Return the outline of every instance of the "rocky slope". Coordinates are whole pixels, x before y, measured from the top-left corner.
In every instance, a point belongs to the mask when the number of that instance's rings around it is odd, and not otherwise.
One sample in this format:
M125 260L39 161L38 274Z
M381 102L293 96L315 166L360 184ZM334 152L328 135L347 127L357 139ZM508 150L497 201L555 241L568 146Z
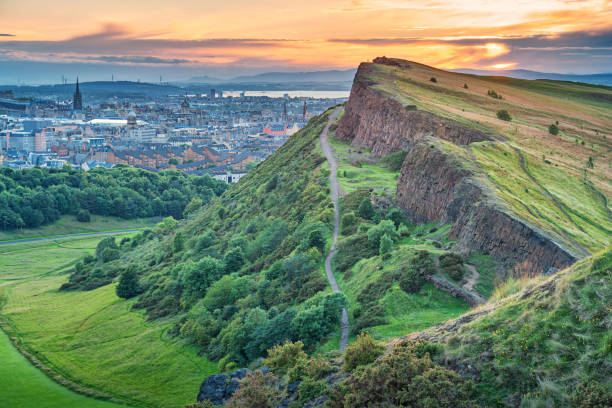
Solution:
M426 111L417 110L415 105L404 105L381 86L374 73L374 66L382 64L409 71L411 65L404 61L378 58L374 63L362 63L357 73L349 99L335 135L345 140L351 140L351 145L371 149L373 155L380 157L403 150L408 151L397 186L397 200L401 208L417 222L438 222L453 225L449 237L457 241L455 249L463 254L475 251L487 253L494 258L527 273L544 273L570 265L577 259L576 253L536 226L521 218L496 196L483 174L473 162L467 150L458 148L476 142L491 140L504 140L503 136L469 127Z

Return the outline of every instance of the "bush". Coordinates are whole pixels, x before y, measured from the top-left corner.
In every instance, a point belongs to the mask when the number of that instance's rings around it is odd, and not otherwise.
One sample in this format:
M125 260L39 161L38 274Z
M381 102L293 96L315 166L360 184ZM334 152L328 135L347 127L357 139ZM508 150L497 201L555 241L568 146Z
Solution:
M498 110L496 114L498 119L506 121L510 121L513 119L507 110Z
M311 231L310 232L308 236L308 247L310 248L314 247L318 249L319 249L322 253L325 248L326 241L325 240L322 230L317 228Z
M399 283L400 288L409 294L413 294L419 292L425 282L424 278L421 274L415 267L411 266L406 269L402 274Z
M289 369L293 367L302 359L307 361L307 355L303 350L304 344L300 341L292 342L288 341L281 345L275 346L268 350L268 357L264 360L264 364L270 368L275 373L279 375L285 374Z
M464 277L463 259L461 255L454 253L447 253L440 256L440 264L442 268L452 279L456 281L460 281Z
M376 364L370 365L356 371L343 383L337 384L330 393L329 407L337 408L360 407L421 407L464 408L473 407L474 403L470 399L472 392L472 383L464 381L457 373L434 364L428 355L420 358L410 351L400 349L383 358Z
M468 89L468 87L467 83L464 83L464 89Z
M183 212L183 217L186 217L191 214L196 212L197 211L201 208L203 204L203 200L199 198L195 197L190 201L185 208Z
M103 263L105 263L110 262L114 260L119 259L120 255L120 253L119 249L111 248L106 248L102 250L99 260L100 258Z
M488 90L488 96L489 96L496 99L502 99L502 96L498 94L497 93L495 90Z
M138 279L133 269L129 267L121 276L119 282L116 288L116 295L122 298L127 299L131 298L135 296L139 293L139 288Z
M551 124L548 129L550 134L553 135L558 135L559 131L559 129L557 125L555 124Z
M384 255L388 253L392 250L393 244L393 240L386 234L384 234L380 240L379 251L379 255Z
M375 361L385 351L385 347L383 344L372 339L368 333L361 333L354 342L350 344L346 347L344 359L344 371L351 371L357 367L360 366L369 364Z
M387 156L383 160L383 162L387 163L389 170L396 172L400 170L407 155L409 151L403 150L391 154Z
M236 247L227 251L224 257L225 269L226 273L232 273L238 271L245 264L245 259L243 251L241 247Z
M369 258L376 255L379 248L371 245L366 234L360 234L351 236L338 242L337 251L333 259L335 268L338 270L343 272L347 270L361 259Z
M603 386L595 382L582 382L577 388L572 397L572 401L577 408L595 408L612 407L612 393Z
M341 220L342 235L351 235L356 232L357 222L357 218L354 212L350 211L342 215Z
M392 208L386 213L385 218L392 221L395 225L396 229L400 226L404 219L404 218L403 214L401 210L397 208Z
M225 406L229 408L271 408L277 406L281 400L282 394L275 384L278 382L278 379L269 373L265 374L258 370L252 374L248 374L244 379L240 381L240 386Z
M361 202L359 206L358 212L358 216L362 218L367 220L371 220L374 218L375 214L375 210L370 198L364 198Z
M368 236L368 240L373 247L379 249L381 244L381 240L384 235L387 235L393 242L397 242L399 239L393 221L387 220L382 220L379 224L369 229L367 234Z
M91 221L91 216L88 210L82 209L77 213L76 217L77 221L86 223Z
M437 83L437 79L435 77L431 77L430 80L431 82L436 83Z
M324 394L327 389L327 385L325 381L321 380L317 380L307 377L299 384L298 388L299 398L299 402L303 404L304 403L312 400Z
M172 248L172 254L176 254L182 251L184 247L184 237L183 233L179 231L175 235L173 239Z

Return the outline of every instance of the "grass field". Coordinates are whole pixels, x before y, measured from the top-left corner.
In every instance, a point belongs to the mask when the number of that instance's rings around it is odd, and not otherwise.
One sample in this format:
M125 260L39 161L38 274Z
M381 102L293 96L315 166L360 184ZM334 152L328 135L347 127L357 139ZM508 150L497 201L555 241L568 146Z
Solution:
M37 228L8 231L0 231L0 241L14 240L30 238L44 237L60 235L120 230L145 228L153 226L159 221L156 217L152 218L148 218L127 220L115 217L104 217L96 215L91 215L91 222L87 223L78 222L75 216L71 215L65 215L54 223Z
M0 313L9 335L17 338L27 351L33 354L45 365L63 377L85 387L137 406L181 407L194 401L201 381L217 370L217 365L198 355L195 348L167 335L166 331L172 325L172 321L148 322L140 311L131 310L131 301L120 300L115 293L113 284L88 292L59 292L58 288L68 277L63 273L82 255L93 252L101 236L3 245L0 249L0 294L3 304ZM35 374L20 382L22 389L44 387L40 395L57 392L57 387L69 398L83 398L96 406L97 401L71 393L49 380L46 386ZM14 363L26 372L37 370L24 359L15 359ZM3 391L3 386L0 390L0 401L13 398L14 392ZM80 407L90 405L67 401L64 406ZM41 402L33 399L28 406L39 407Z
M0 354L2 358L2 364L0 364L0 376L2 383L0 389L0 406L4 407L19 408L39 407L52 408L116 408L124 406L83 396L67 389L51 380L37 368L33 366L30 362L15 349L4 332L0 331Z

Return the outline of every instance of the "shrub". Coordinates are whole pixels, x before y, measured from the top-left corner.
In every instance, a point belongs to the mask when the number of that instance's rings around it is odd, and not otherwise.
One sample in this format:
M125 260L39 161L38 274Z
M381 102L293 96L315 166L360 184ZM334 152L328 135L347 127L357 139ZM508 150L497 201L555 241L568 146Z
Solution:
M244 255L243 251L241 247L236 247L227 251L224 257L225 269L226 273L232 273L238 271L244 265L245 261Z
M506 121L510 121L513 119L507 110L498 110L496 114L498 119Z
M179 231L175 234L172 245L172 250L173 254L176 254L182 251L184 247L184 237L183 233Z
M559 131L559 129L557 125L555 124L551 124L548 129L549 130L549 134L554 135L558 135Z
M91 216L88 210L84 209L80 209L76 216L77 221L82 222L90 222L91 220Z
M354 342L350 344L346 347L344 359L344 371L351 371L357 367L360 366L369 364L375 361L385 351L385 347L383 344L372 339L368 333L361 333Z
M293 367L302 359L307 361L307 355L303 350L304 344L300 341L292 342L288 341L281 345L275 346L268 350L268 357L264 360L264 364L269 367L275 373L281 375L287 373L288 370Z
M406 350L397 350L381 359L379 363L367 366L360 370L356 370L344 383L336 385L330 393L329 407L390 407L394 406L415 407L466 408L475 406L470 399L472 391L472 383L464 381L461 376L450 370L435 365L427 355L421 358Z
M238 389L232 396L225 406L229 408L271 408L277 406L281 399L282 394L275 384L277 383L278 379L269 373L265 374L258 370L252 374L248 374L244 379L240 381L240 385Z
M468 89L468 87L467 83L464 83L464 87L463 85L464 89Z
M430 80L431 82L436 83L437 83L437 79L435 77L431 77Z
M298 388L299 398L299 402L303 404L304 403L312 400L324 394L327 389L327 385L325 381L321 380L317 380L307 377L299 384Z
M494 90L488 90L488 96L489 96L496 99L502 99L502 96L499 94Z
M393 240L386 234L384 234L380 240L379 250L379 254L382 256L388 253L392 250L393 244Z
M334 257L334 265L336 269L343 272L347 270L361 259L369 258L377 254L378 248L371 245L366 234L360 234L358 235L353 235L338 242L336 255Z
M310 248L314 247L318 249L322 252L323 252L326 242L322 230L317 228L318 229L311 230L308 236L308 247Z
M403 214L401 210L397 208L392 208L386 213L385 218L392 221L397 229L400 226L404 219Z
M341 220L342 233L345 235L351 235L356 232L357 222L357 218L354 212L350 211L342 215Z
M393 221L387 220L383 220L375 226L369 229L367 234L368 236L368 240L374 248L380 248L382 236L387 235L393 242L397 242L399 239Z
M375 214L375 210L370 198L364 198L361 202L359 206L358 212L358 216L362 218L367 220L371 220L374 218Z
M464 277L463 259L461 255L454 253L447 253L440 256L440 264L442 268L452 279L456 281L460 281Z
M411 294L419 292L425 282L424 278L418 270L414 267L408 267L402 274L399 283L400 288L406 292L406 293Z
M577 408L600 408L612 406L612 393L603 386L595 382L582 382L577 388L572 397L572 401Z
M136 274L132 268L128 268L121 276L119 282L116 288L116 294L120 297L126 299L132 298L138 294L139 290L138 278L137 278Z
M400 170L407 155L409 151L403 150L391 154L387 156L383 159L383 162L387 163L389 169L396 172Z
M114 260L119 259L120 255L120 253L119 249L111 248L106 248L102 250L99 260L100 258L103 263L105 263L110 262Z
M201 208L203 204L203 200L199 198L195 197L190 201L185 208L183 212L183 217L186 217L191 214L196 212L197 211Z

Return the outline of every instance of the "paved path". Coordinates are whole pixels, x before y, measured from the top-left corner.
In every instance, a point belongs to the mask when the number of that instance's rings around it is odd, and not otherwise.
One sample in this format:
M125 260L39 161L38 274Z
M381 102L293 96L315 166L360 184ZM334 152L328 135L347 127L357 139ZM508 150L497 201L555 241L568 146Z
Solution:
M91 236L104 235L125 234L126 233L139 232L141 229L132 229L130 230L109 231L101 232L83 233L77 234L59 235L55 236L32 238L27 238L15 240L4 241L0 241L0 245L24 243L39 241L61 239L66 238Z
M322 150L326 158L330 165L330 176L331 196L334 207L334 229L333 233L332 244L325 261L325 269L327 277L333 292L339 292L339 288L333 273L331 262L332 258L336 251L336 245L339 232L339 210L338 206L339 192L339 185L337 179L337 174L338 166L328 139L328 133L330 125L335 122L337 116L342 108L336 108L331 114L327 125L322 132L320 136L320 142ZM339 348L342 352L348 343L349 329L349 323L348 312L346 308L342 309L341 323L341 335L339 344Z

